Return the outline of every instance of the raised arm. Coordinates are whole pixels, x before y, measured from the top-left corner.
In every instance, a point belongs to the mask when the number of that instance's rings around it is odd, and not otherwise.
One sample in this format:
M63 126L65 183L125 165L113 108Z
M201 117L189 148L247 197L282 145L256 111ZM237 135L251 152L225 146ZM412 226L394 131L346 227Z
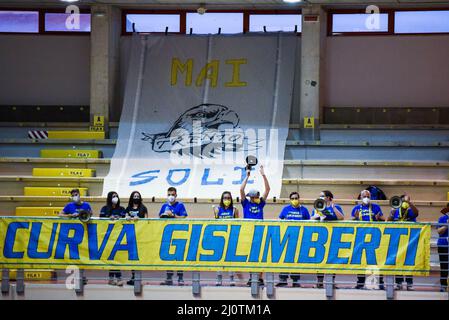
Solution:
M250 170L247 170L246 172L246 176L242 183L241 187L240 188L240 193L241 201L243 201L246 197L245 189L249 178L250 176Z
M262 197L264 200L265 201L267 200L269 192L270 192L270 187L268 179L266 177L263 166L262 164L260 167L260 173L262 176L263 177L265 190Z

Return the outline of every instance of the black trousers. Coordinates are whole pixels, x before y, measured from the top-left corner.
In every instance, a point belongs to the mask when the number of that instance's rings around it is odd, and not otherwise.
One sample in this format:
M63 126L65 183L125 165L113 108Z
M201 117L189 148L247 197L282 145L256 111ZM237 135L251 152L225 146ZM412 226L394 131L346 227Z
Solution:
M110 271L109 272L109 278L115 278L113 277L120 278L122 277L122 275L121 271L117 270L112 270Z
M279 273L279 278L280 282L287 282L287 280L290 274L291 279L295 282L299 281L300 279L300 274L296 274L292 273L291 274L285 273L281 273L280 275Z
M402 276L395 276L396 284L397 284L401 285L404 281L404 277ZM411 276L405 276L405 280L408 286L409 285L413 285L413 277Z
M317 282L320 284L322 284L324 279L324 275L322 274L317 274ZM333 282L335 282L335 275L333 275Z
M364 285L366 280L366 276L364 275L357 275L357 285ZM379 276L379 284L384 284L384 281L383 276Z
M167 273L167 280L171 280L173 276L174 272L175 271L168 270ZM179 280L183 280L183 271L177 271L177 275Z
M446 287L448 286L447 279L448 281L448 254L449 248L446 246L438 246L438 250L440 262L440 282L441 286Z

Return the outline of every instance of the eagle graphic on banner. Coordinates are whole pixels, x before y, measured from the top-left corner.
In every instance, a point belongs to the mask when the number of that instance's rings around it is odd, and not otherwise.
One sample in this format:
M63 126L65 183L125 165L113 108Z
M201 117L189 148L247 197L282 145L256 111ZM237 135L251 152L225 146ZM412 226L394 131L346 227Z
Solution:
M237 113L224 105L205 103L191 108L186 111L178 118L167 132L153 134L142 132L142 136L141 140L150 142L153 151L158 152L177 152L178 154L191 155L201 158L206 157L213 158L225 151L253 151L259 148L258 143L261 139L248 140L239 126L240 119Z

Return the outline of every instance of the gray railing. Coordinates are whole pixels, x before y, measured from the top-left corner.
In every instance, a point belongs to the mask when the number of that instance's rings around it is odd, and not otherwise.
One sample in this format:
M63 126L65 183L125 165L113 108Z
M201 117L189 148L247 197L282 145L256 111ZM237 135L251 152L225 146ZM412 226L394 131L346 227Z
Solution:
M408 279L407 290L422 291L446 292L449 300L449 294L447 285L448 261L448 245L437 246L438 237L433 235L431 239L431 270L429 276L412 276L413 285ZM278 274L269 272L263 274L263 286L259 281L259 273L234 272L234 283L229 282L229 272L222 272L222 279L221 286L248 287L249 294L255 298L260 297L261 290L265 290L267 297L274 297L279 283ZM300 278L295 287L289 286L290 291L297 287L304 288L315 288L324 289L325 297L331 299L335 296L335 290L357 288L357 275L338 275L324 274L322 283L318 282L317 274L300 274ZM406 281L407 275L383 275L383 287L379 280L382 274L365 274L365 284L363 289L385 290L386 299L394 299L394 292L403 288ZM184 270L185 286L191 286L192 296L201 297L201 288L207 286L217 286L217 272L203 272ZM77 295L83 295L85 287L91 283L99 283L106 284L110 279L107 271L102 270L98 271L80 269L74 274L73 288ZM158 286L165 278L161 277L161 272L165 275L165 271L134 271L134 280L131 285L125 284L131 277L122 277L123 285L133 289L136 296L142 294L143 286ZM10 280L10 269L2 269L1 291L2 295L9 295L11 288L11 284L15 282L15 293L22 296L25 291L25 274L23 269L17 269L15 280ZM26 281L34 282L57 283L66 282L68 275L61 269L60 273L64 272L63 276L51 281L35 279ZM449 226L448 224L431 223L433 230L437 226ZM173 285L178 285L176 270L173 275ZM402 277L403 283L397 283Z

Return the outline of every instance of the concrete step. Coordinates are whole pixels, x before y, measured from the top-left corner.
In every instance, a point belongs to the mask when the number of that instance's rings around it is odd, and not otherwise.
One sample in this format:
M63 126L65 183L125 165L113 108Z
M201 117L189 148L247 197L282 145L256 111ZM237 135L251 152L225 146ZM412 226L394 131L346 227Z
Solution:
M347 160L343 161L337 160L285 160L283 178L297 178L310 179L315 178L319 179L331 177L338 179L347 178L363 177L367 179L416 179L423 178L439 180L443 180L449 178L449 161L438 162L432 161L355 161ZM0 175L29 175L36 166L48 168L56 167L73 168L87 168L96 170L98 176L104 176L108 174L111 159L68 159L50 158L46 159L38 158L6 157L0 159Z
M41 150L44 149L56 150L67 149L84 152L84 150L99 150L105 158L112 158L115 147L116 140L112 139L94 140L75 140L57 139L37 140L27 139L23 139L0 139L0 154L3 158L4 156L15 157L40 157Z
M17 216L56 216L62 211L63 207L16 207L15 214Z
M388 197L408 193L415 200L448 201L449 180L357 180L343 179L339 180L331 179L283 179L283 186L281 192L281 198L287 198L291 192L296 191L304 198L317 198L322 190L330 190L336 198L345 199L355 199L362 190L370 185L375 185L382 189ZM72 187L85 188L89 189L89 194L93 196L97 196L101 195L103 188L103 177L87 177L83 178L75 177L43 177L21 176L0 176L0 185L3 191L2 194L11 196L16 195L21 195L24 187L41 187L45 188L56 187Z
M400 180L411 179L421 179L444 180L449 178L449 162L419 161L355 161L347 160L343 161L321 160L285 160L284 165L283 178L318 179L353 179L358 178L378 180L385 179L396 179Z
M372 143L364 141L345 142L343 141L312 141L290 140L286 143L285 159L290 160L362 160L411 161L419 160L444 161L449 161L449 141L424 142L420 143L410 142L380 142ZM115 147L116 139L92 140L63 140L53 139L42 140L20 139L0 139L0 155L11 157L39 157L41 149L65 149L69 148L82 150L87 149L100 150L105 158L112 158Z
M45 150L40 150L40 157L43 158L70 158L68 159L75 158L102 158L102 154L101 151L97 150L69 150L65 149L61 150L55 149L46 149L48 150L43 149Z
M76 185L71 185L73 186L55 187L39 187L35 186L31 187L25 187L23 188L23 192L24 196L62 196L66 195L68 196L70 195L70 191L75 188L78 188L81 196L86 196L89 188L74 186Z
M33 168L39 167L42 168L81 168L94 170L98 176L105 176L108 174L110 165L110 159L83 159L73 158L69 159L53 158L20 158L0 158L0 175L31 175Z
M37 177L95 177L95 169L75 168L32 168L32 176Z
M400 180L411 179L419 179L444 180L449 178L449 161L438 162L432 161L355 161L347 160L343 161L337 160L285 160L284 167L283 177L287 179L293 178L308 179L325 179L331 177L337 179L349 179L362 177L365 179L396 179ZM91 169L96 171L98 176L102 177L108 175L111 159L70 159L48 158L49 159L35 158L7 157L5 158L0 158L0 175L30 175L34 167L45 168L76 168Z
M49 130L48 133L48 139L83 139L92 140L105 139L105 132L97 131L88 131L74 130L68 131L70 130L59 131L53 130Z

